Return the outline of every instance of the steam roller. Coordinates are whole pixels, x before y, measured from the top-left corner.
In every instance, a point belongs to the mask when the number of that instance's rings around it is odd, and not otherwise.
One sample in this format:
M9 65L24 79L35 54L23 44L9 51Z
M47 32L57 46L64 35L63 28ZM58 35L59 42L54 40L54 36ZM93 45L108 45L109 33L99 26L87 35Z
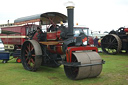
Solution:
M62 63L64 66L64 70L66 75L69 79L76 80L82 79L95 77L99 76L102 70L102 65L104 62L101 58L97 52L97 48L95 47L84 46L76 47L68 47L66 50L66 55L63 59L63 56L61 55L50 53L47 49L47 55L44 49L42 44L39 43L45 43L43 42L38 43L37 41L33 40L28 40L30 41L25 41L22 47L21 55L22 63L25 69L31 71L36 71L42 64L42 66L59 67Z
M62 65L64 65L64 70L67 77L71 79L76 80L87 78L96 77L101 74L102 68L102 64L104 64L104 62L101 58L97 52L98 52L98 49L95 47L90 45L88 36L85 34L89 34L88 32L90 31L86 30L86 33L80 32L81 33L77 36L74 36L73 21L73 12L74 6L67 6L68 17L65 15L61 13L55 12L49 12L41 14L35 15L36 16L31 16L28 18L26 17L17 19L16 22L17 23L24 23L26 19L31 19L33 22L34 20L33 19L37 18L35 21L38 20L39 20L40 24L43 25L50 25L45 27L49 27L50 28L46 28L47 32L42 32L38 26L37 31L33 30L32 32L28 32L30 33L28 37L29 37L23 44L21 50L21 58L23 66L26 70L33 71L34 71L38 70L40 66L46 66L56 68ZM67 27L62 23L66 23L68 20L68 27ZM27 22L30 21L30 20L27 20ZM56 24L60 24L60 26L58 25Z

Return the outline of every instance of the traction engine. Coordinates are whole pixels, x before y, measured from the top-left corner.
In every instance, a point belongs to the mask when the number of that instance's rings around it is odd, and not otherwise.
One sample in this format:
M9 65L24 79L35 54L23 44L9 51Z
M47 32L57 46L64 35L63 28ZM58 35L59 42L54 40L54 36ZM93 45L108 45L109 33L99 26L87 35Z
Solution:
M110 31L110 33L108 35L104 36L102 40L101 41L101 46L103 51L108 54L116 54L120 52L123 52L121 53L126 52L128 51L128 28L122 27L121 26L118 30L114 31L115 30Z
M26 23L32 21L39 21L41 25L47 25L49 24L51 26L48 26L47 32L42 32L40 29L40 27L37 28L37 31L34 30L31 34L31 36L23 43L21 51L21 56L23 67L27 70L32 71L36 71L40 66L59 67L62 63L64 66L64 70L67 77L74 80L79 79L89 78L92 77L96 77L101 73L102 69L102 65L104 62L101 58L97 52L98 52L98 49L95 47L91 47L87 42L86 46L84 43L83 45L83 41L88 40L88 38L84 33L80 33L80 35L76 37L74 37L73 32L73 15L74 7L72 6L68 6L67 8L68 14L68 18L65 15L57 12L49 12L38 15L32 16L25 18L26 17L16 19L14 22L16 23L14 24L21 24ZM67 18L68 20L68 27L64 26L62 23L67 21ZM61 20L61 26L57 25Z

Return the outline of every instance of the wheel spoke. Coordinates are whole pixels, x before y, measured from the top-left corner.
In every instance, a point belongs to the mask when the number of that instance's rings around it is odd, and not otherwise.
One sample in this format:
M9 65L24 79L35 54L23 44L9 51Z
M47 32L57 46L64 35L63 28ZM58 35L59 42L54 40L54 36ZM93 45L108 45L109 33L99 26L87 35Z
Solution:
M116 39L117 38L114 38L111 43L113 43Z
M35 63L34 60L32 59L32 57L34 54L32 56L33 46L31 45L31 43L29 43L29 45L28 45L29 55L27 57L26 60L28 60L28 63L29 65L32 68ZM28 59L29 59L29 60Z
M111 42L112 36L110 36L109 41L110 44Z
M35 62L31 57L31 61L34 65L35 63Z
M29 48L29 46L27 46L28 51L30 51Z
M25 58L25 59L27 63L29 59L27 55Z
M35 57L35 54L31 55L34 57Z
M110 44L109 43L107 48L108 48L113 45L113 42L115 41L115 38L113 40L110 39ZM111 42L112 41L112 42Z
M35 63L33 59L32 58L28 60L28 64L31 69L33 67Z
M28 56L26 53L25 56Z
M28 50L26 50L25 51L28 55Z
M30 44L30 51L33 51L34 49L35 48L31 45L33 44Z
M30 58L28 61L28 64L30 64L31 60L30 62Z
M31 51L30 48L31 48L31 44L29 42L29 51Z

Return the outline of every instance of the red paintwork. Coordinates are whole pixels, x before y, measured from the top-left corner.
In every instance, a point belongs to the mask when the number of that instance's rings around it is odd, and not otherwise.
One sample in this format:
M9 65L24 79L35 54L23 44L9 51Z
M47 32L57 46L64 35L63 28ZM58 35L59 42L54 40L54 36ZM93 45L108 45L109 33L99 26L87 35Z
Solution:
M6 31L16 32L21 34L0 34L0 36L8 36L9 37L9 36L12 36L12 38L1 38L4 44L22 45L26 39L25 38L15 38L15 37L17 37L17 36L26 36L27 34L26 34L26 30L28 26L30 28L33 26L31 24L28 24L28 25L23 25L23 26L11 26L11 27L3 27L3 28L1 28L1 30L5 30ZM14 37L14 38L13 38Z
M49 32L47 32L47 40L57 40L57 39L61 40L60 37L61 30L57 30L59 31Z
M124 31L127 32L128 32L128 28L125 28Z
M17 59L17 61L16 59L17 63L21 63L21 59Z
M47 40L56 40L57 39L56 35L57 37L57 32L47 32Z
M33 41L34 40L38 41L37 36L38 34L37 31L33 37Z
M90 46L92 44L94 44L93 37L89 36L88 37Z
M79 47L68 47L66 51L66 56L67 62L72 62L71 57L72 59L72 52L75 51L81 51L90 50L98 52L98 49L95 47L86 46L83 46Z
M58 30L57 33L56 37L57 35L57 39L61 40L60 37L61 30Z
M82 39L83 42L87 41L87 37L83 38L85 39Z
M54 49L51 49L49 44L47 47L47 48L51 53L62 54L60 55L64 54L63 50L62 49L62 43L60 43L56 45L55 44Z
M20 34L11 34L7 36L24 36L26 35L25 30L25 26L17 26L15 27L5 27L0 29L3 30L15 32L22 33ZM17 38L1 38L4 44L12 44L19 45L23 44L24 40L25 39ZM6 36L8 35L6 34L0 34L0 36Z

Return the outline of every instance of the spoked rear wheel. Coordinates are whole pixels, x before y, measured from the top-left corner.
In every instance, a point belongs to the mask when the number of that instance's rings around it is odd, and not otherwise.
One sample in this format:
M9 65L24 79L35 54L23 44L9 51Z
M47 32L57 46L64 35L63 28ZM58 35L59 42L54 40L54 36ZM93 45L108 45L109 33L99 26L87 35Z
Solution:
M101 44L102 49L105 53L110 54L116 54L120 52L122 47L122 43L120 39L117 35L113 34L108 34L110 35L107 35L102 39Z
M31 71L35 71L40 67L42 60L42 51L40 45L37 41L33 40L28 40L30 41L25 41L22 47L21 51L21 55L22 63L25 69Z

